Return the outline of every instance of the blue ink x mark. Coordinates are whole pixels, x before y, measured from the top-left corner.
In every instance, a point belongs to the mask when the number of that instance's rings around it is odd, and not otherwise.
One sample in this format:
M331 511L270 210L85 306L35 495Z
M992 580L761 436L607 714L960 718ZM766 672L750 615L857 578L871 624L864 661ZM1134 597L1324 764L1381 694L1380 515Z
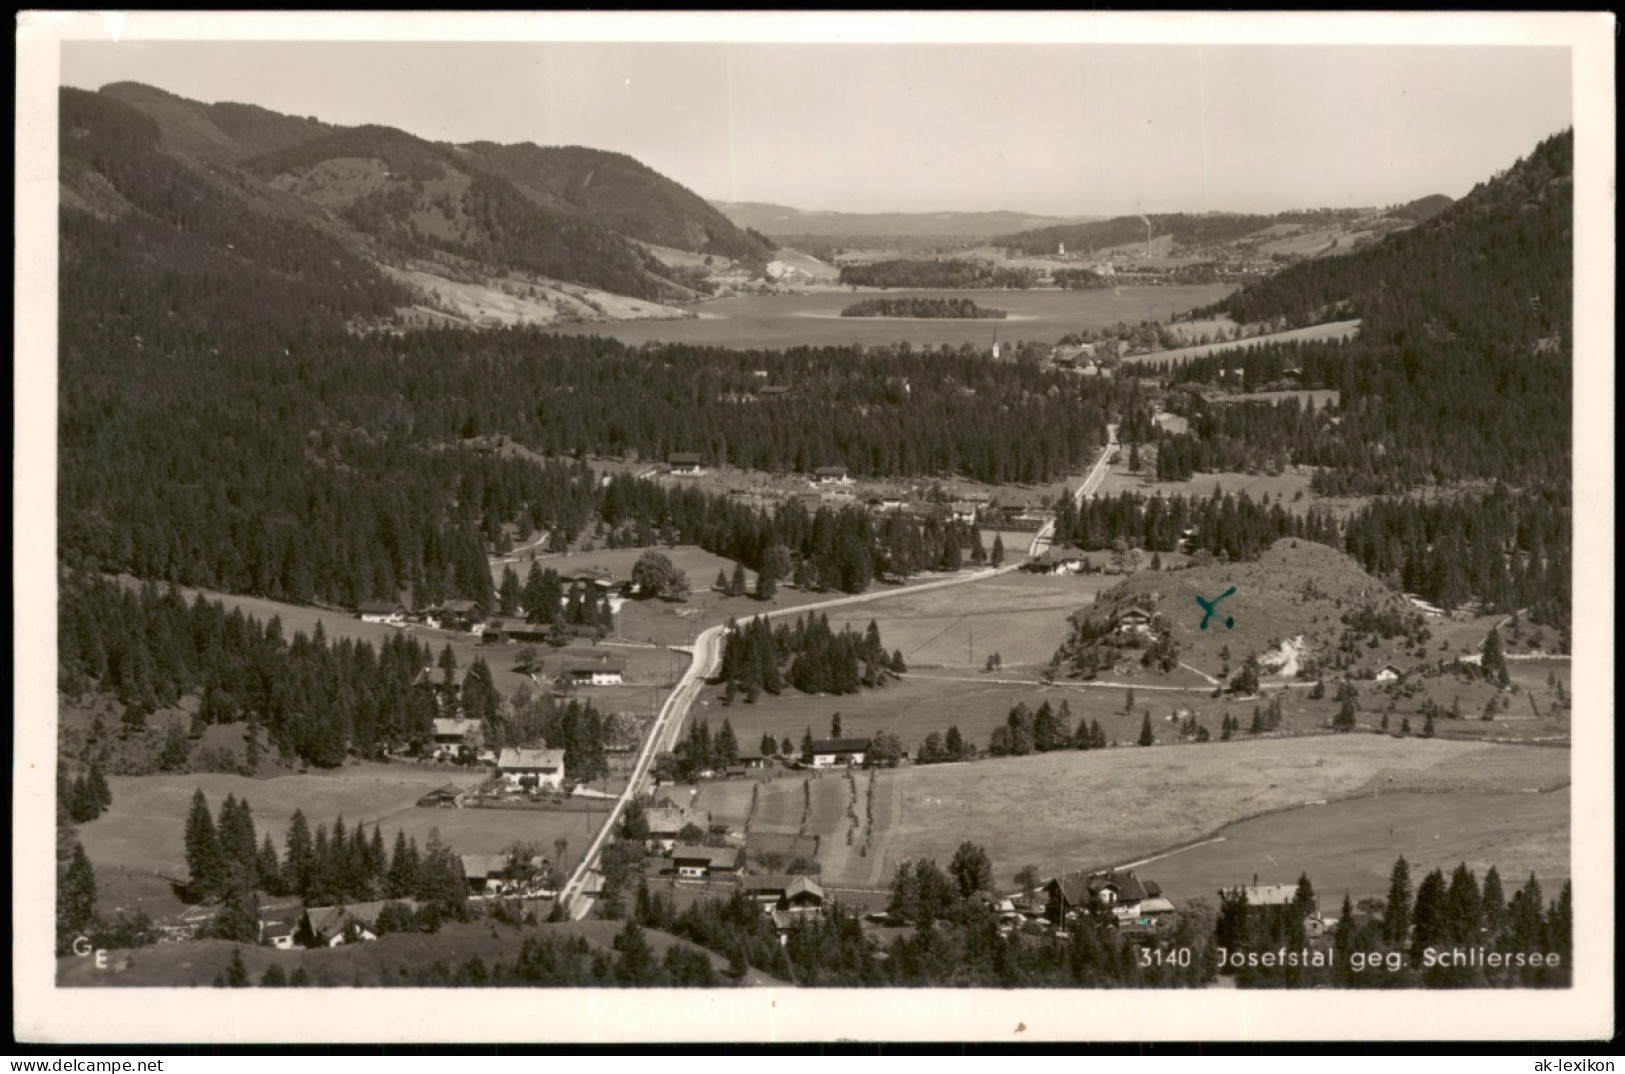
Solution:
M1205 612L1199 628L1205 631L1208 627L1208 619L1216 614L1215 608L1218 603L1236 592L1236 588L1233 584L1229 589L1211 601L1206 600L1200 596L1196 596L1196 600L1204 608ZM1224 623L1227 628L1233 628L1234 621L1232 617L1226 617Z

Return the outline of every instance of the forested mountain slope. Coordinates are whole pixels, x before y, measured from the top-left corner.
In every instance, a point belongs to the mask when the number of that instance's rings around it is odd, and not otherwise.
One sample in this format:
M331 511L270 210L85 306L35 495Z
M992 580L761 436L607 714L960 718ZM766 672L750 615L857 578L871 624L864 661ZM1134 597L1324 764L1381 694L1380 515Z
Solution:
M462 147L432 142L376 124L346 128L245 104L197 102L137 83L115 83L94 94L64 89L63 98L75 114L97 113L102 138L99 159L111 173L87 178L83 163L64 165L64 204L106 217L123 208L113 178L136 166L152 173L188 170L236 198L241 212L299 217L343 244L353 260L438 266L456 279L472 273L500 278L511 272L577 284L647 300L688 295L634 240L761 265L770 252L770 241L739 229L696 194L624 155L576 147L501 146L486 142ZM252 266L262 259L260 243L231 244L238 260ZM139 153L141 161L116 162L107 155L116 145ZM162 226L177 226L175 219L142 205ZM129 138L112 135L124 126Z

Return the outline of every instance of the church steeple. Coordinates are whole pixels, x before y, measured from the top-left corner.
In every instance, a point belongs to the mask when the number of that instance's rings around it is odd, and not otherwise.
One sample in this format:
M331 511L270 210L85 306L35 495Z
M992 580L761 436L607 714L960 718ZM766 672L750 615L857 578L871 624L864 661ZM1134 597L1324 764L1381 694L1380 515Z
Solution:
M1000 359L1000 346L996 330L995 332L992 345L991 355L994 360Z

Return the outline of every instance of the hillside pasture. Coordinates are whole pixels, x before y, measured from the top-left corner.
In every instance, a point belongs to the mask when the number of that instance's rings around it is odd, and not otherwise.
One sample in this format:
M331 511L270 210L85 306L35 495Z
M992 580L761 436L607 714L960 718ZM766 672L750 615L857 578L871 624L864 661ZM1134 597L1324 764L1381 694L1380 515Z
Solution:
M1393 861L1402 854L1410 864L1413 884L1434 867L1449 871L1464 862L1481 878L1494 865L1509 889L1534 872L1549 898L1555 898L1561 883L1570 876L1570 792L1563 789L1540 794L1398 793L1364 797L1276 813L1222 828L1214 841L1165 854L1137 869L1145 877L1156 879L1178 904L1199 895L1216 904L1219 890L1250 883L1295 884L1300 874L1310 877L1324 910L1333 914L1344 893L1355 899L1386 896Z
M1311 489L1312 470L1307 467L1291 468L1279 474L1226 472L1202 472L1185 481L1159 481L1155 479L1155 448L1141 448L1141 473L1128 471L1128 450L1123 450L1119 462L1109 468L1095 495L1102 499L1115 497L1124 492L1147 496L1159 493L1165 497L1182 496L1187 499L1210 497L1216 487L1224 494L1239 496L1244 494L1256 503L1268 494L1272 503L1279 502L1285 508L1296 513L1306 513L1309 508L1324 504Z
M712 824L724 824L735 830L743 830L751 818L752 812L751 807L753 794L758 784L754 779L739 780L735 779L710 781L700 784L697 795L691 797L689 807L709 814ZM681 794L672 794L673 800L681 800Z
M752 832L795 835L801 832L806 813L803 780L799 778L785 778L762 785L757 811L751 822Z
M1039 575L1011 572L974 583L913 594L905 593L829 613L831 627L838 632L845 626L862 633L873 620L888 651L900 650L910 668L980 668L991 654L998 652L1006 669L1043 667L1067 633L1066 617L1116 580L1103 575Z
M1001 879L1032 862L1047 874L1133 862L1173 847L1208 837L1227 824L1268 812L1384 790L1503 791L1564 786L1569 780L1568 750L1356 735L1345 735L1144 749L1128 748L900 769L893 777L903 782L901 809L887 854L888 864L907 858L933 857L945 864L964 839L984 844Z
M1170 362L1181 363L1188 359L1226 352L1261 344L1271 343L1352 338L1358 333L1360 321L1356 319L1328 323L1274 333L1248 336L1236 340L1177 348L1129 356L1123 360L1128 363L1139 364Z
M483 779L486 770L444 766L360 765L329 773L284 776L265 780L225 774L193 774L108 778L114 804L102 817L78 827L80 839L95 866L160 872L174 878L185 878L184 827L194 791L201 788L215 814L228 793L249 802L259 836L269 832L279 847L293 812L302 810L313 827L342 816L349 825L382 821L386 840L392 840L395 827L420 827L404 818L419 813L445 821L468 812L494 818L508 811L415 809L415 801L430 790L448 783L465 788ZM453 845L460 852L479 852L487 847Z

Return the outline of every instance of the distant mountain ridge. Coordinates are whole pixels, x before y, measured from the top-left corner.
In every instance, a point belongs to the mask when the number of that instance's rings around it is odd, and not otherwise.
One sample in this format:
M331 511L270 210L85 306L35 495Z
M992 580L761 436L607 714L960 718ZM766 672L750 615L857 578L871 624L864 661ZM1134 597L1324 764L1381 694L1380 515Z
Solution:
M739 227L749 227L769 236L811 235L818 236L930 236L945 235L978 237L1075 222L1090 219L1086 217L1063 218L1010 211L969 212L861 213L804 210L770 203L713 201L712 205Z
M138 83L122 82L94 94L64 88L79 113L99 112L97 127L136 126L132 112L150 122L158 137L137 141L172 161L242 212L277 218L297 217L368 261L440 265L453 275L474 272L501 280L513 271L647 300L689 297L693 290L637 244L645 243L762 266L771 255L771 241L737 227L696 194L623 154L576 147L505 146L484 142L461 146L432 142L393 128L375 125L344 127L244 104L198 102ZM110 173L122 173L106 156L90 161L68 149L64 129L64 205L108 218L134 211L150 214L151 205L124 195ZM233 244L238 260L255 260L259 247ZM148 172L170 167L143 156Z

